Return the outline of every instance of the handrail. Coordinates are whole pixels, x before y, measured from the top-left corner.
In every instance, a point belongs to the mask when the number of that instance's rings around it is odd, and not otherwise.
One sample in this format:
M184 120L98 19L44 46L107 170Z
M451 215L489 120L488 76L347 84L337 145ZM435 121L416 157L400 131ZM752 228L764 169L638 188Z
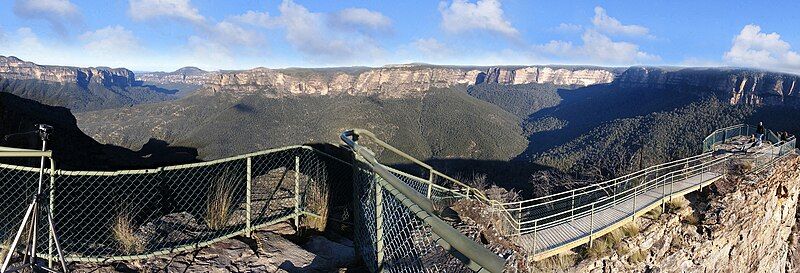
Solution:
M420 219L430 226L432 231L441 238L454 249L490 272L502 272L505 266L505 261L496 254L490 251L464 235L437 217L424 217ZM365 159L372 169L392 187L415 205L420 207L426 213L432 215L436 215L433 203L428 199L401 181L386 168L375 159L373 152L366 148L357 144L357 139L360 133L373 137L368 131L362 130L350 130L342 133L340 137L355 153Z

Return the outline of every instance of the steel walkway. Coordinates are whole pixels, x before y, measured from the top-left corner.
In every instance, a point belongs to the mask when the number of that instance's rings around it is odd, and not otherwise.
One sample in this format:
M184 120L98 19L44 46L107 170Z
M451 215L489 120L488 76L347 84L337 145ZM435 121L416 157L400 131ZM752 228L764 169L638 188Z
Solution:
M537 253L537 256L548 256L585 243L631 221L655 207L675 197L680 196L712 183L722 177L720 173L706 172L680 181L675 181L674 185L665 184L637 194L636 199L632 198L617 203L605 208L596 210L593 214L575 218L568 222L542 230L520 236L517 241L525 250L531 253ZM669 195L664 192L675 192ZM669 189L670 185L674 189Z

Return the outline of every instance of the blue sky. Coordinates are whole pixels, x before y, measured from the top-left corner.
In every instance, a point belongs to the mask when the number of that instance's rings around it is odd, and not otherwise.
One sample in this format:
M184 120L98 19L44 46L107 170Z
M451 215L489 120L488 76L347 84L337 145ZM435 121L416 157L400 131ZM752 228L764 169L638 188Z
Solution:
M508 64L583 64L617 66L642 65L714 66L755 67L796 73L800 72L800 55L792 45L800 45L799 19L800 1L773 2L766 4L755 1L534 1L513 0L381 1L292 1L128 0L96 1L70 0L0 0L0 55L12 55L42 64L125 67L135 70L173 70L183 66L197 66L208 70L265 67L381 66L387 64L418 62L441 64L503 65Z

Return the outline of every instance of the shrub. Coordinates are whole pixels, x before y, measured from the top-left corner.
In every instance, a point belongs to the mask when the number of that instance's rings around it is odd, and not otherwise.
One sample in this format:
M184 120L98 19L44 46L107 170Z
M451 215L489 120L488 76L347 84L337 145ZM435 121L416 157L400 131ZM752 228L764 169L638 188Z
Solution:
M112 230L114 238L117 242L119 247L119 250L126 254L142 253L145 249L145 244L144 240L135 234L136 229L133 223L132 219L128 213L119 213L116 217Z
M235 182L225 172L214 180L211 186L211 190L207 194L206 212L204 218L208 227L214 230L219 230L227 226L227 225L232 213L233 200L233 196L235 188Z

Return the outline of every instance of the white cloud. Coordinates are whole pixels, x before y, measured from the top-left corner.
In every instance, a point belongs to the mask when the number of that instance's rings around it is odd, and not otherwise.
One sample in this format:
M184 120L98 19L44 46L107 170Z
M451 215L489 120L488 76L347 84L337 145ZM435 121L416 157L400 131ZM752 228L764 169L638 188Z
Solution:
M339 33L331 29L327 24L323 14L311 12L304 7L289 0L284 0L279 7L280 15L277 19L278 24L285 29L286 34L285 39L294 47L302 53L318 58L320 57L329 60L351 60L355 57L370 58L380 54L382 50L375 41L365 35Z
M517 39L519 35L519 31L511 25L509 21L504 18L504 13L501 7L499 0L479 0L475 3L471 3L464 0L454 0L449 6L444 2L440 2L439 9L442 15L441 27L447 32L452 33L464 33L479 30L486 31L502 35L509 38Z
M223 67L232 65L234 62L234 58L229 49L217 42L209 40L196 36L189 37L187 46L189 49L188 61L191 61L192 65L203 67Z
M66 36L68 31L65 25L71 25L78 24L81 20L81 15L76 5L67 0L16 0L13 9L15 15L25 18L32 19L42 19L48 21L53 29L62 36Z
M595 15L591 22L597 30L606 34L615 35L644 36L654 38L649 35L649 29L645 27L637 25L625 25L615 18L608 16L604 8L598 6L594 8Z
M619 65L659 61L661 57L641 51L638 45L631 43L619 41L615 41L593 29L587 29L581 37L583 44L575 46L572 42L555 40L543 45L538 45L534 46L534 51L572 60L585 61L591 62L597 64L602 64Z
M229 19L234 22L255 26L262 27L270 27L275 25L275 20L266 12L260 12L249 10L243 14L230 17Z
M131 31L125 29L124 27L118 25L116 26L108 26L104 28L84 33L79 38L85 42L83 47L89 52L93 54L113 54L115 55L129 53L133 52L139 49L139 45L138 41Z
M583 30L583 26L576 24L562 23L558 25L560 26L555 27L553 30L560 32L568 33L572 33L579 32Z
M733 43L731 49L723 54L724 61L730 64L744 66L772 69L784 71L800 72L800 53L791 50L791 45L782 39L778 33L767 33L761 32L760 26L751 24L745 26L737 36L733 39Z
M334 25L345 28L350 28L360 30L386 30L390 28L392 24L391 20L381 13L362 8L347 8L335 13L331 15L331 20Z
M416 51L420 53L421 57L428 58L435 60L441 60L445 58L449 57L453 55L452 49L445 44L441 42L434 38L429 38L425 39L418 39L414 41L410 44L412 48Z
M133 19L142 21L155 18L161 17L186 20L195 23L201 23L206 19L199 13L198 9L192 6L189 0L130 0L128 13Z
M533 54L541 56L554 56L558 58L573 61L587 62L602 65L626 65L661 61L660 56L642 51L638 45L630 42L613 40L608 34L623 34L629 36L641 36L652 37L646 27L632 25L624 25L616 19L608 16L602 7L596 7L592 25L587 27L562 23L555 29L573 30L584 30L581 36L581 44L577 45L570 41L553 40L545 44L533 45Z

